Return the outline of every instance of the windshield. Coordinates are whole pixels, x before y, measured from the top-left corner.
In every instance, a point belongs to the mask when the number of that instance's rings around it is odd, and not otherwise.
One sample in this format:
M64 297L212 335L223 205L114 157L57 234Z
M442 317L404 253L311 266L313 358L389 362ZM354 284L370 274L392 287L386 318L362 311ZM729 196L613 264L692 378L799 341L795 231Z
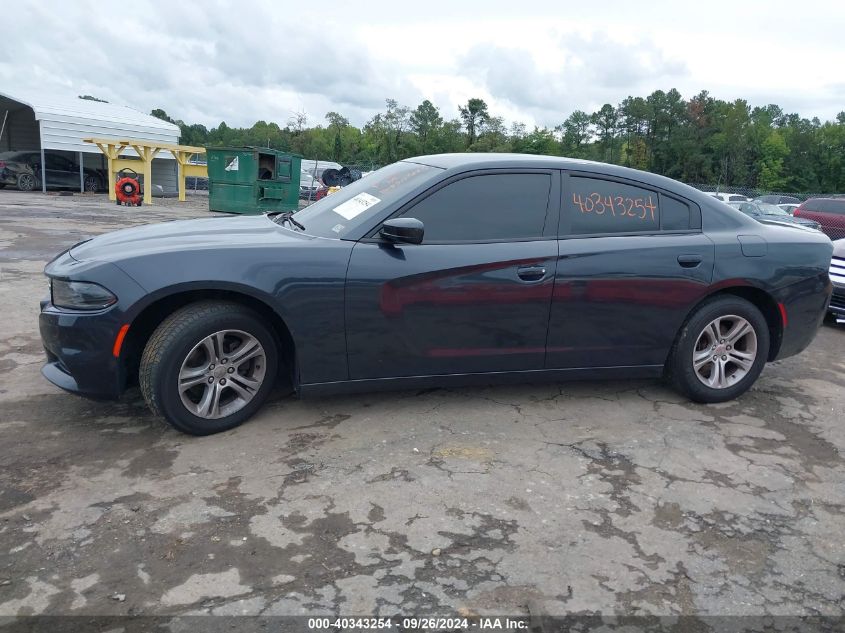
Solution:
M296 213L296 220L305 226L305 233L322 237L343 238L353 230L367 222L385 206L411 191L441 169L421 164L406 162L398 162L387 166L351 184Z
M789 216L789 213L777 206L773 204L767 203L757 203L756 205L759 211L764 214L768 215Z

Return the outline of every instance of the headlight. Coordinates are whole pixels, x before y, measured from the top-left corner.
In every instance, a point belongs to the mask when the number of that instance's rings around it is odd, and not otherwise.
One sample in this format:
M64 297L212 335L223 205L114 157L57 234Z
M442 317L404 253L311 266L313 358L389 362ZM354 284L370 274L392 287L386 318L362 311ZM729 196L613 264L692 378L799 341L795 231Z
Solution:
M51 279L51 300L54 306L62 308L78 310L96 310L105 308L117 302L117 297L105 288L95 283L85 282L68 281L57 279Z

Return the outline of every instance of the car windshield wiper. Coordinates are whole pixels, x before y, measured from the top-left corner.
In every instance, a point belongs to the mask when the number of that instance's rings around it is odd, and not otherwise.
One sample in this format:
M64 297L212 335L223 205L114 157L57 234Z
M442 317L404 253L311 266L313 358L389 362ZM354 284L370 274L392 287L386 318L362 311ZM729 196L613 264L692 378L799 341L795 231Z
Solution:
M276 215L273 219L274 222L282 224L286 222L290 222L293 226L303 231L305 230L305 226L293 218L294 212L283 212Z

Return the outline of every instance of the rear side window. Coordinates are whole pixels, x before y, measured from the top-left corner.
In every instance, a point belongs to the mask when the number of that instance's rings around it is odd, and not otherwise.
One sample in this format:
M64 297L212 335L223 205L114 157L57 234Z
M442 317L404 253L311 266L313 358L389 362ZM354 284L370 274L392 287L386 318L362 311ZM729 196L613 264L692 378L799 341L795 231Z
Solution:
M658 231L660 227L659 195L653 191L622 183L595 178L573 176L568 179L569 188L564 194L564 208L571 220L571 234L598 234ZM689 221L689 212L687 208L687 224Z
M740 195L730 195L728 198L729 201L745 201L748 199L744 196Z
M508 240L542 238L547 212L551 182L551 176L547 174L490 174L472 176L453 182L438 190L405 212L403 216L417 218L424 223L424 243L439 242Z
M806 201L800 206L801 210L815 212L827 213L841 215L845 215L845 199L832 199L819 198Z
M840 215L845 215L845 200L826 199L819 201L820 205L820 211Z

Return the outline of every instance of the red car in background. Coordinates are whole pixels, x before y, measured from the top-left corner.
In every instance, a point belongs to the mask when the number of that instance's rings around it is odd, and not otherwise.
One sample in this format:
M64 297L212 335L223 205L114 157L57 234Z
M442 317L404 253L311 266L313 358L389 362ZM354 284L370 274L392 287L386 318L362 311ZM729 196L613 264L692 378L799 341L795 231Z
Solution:
M795 211L793 216L817 221L821 226L821 230L832 240L845 238L845 198L812 198L802 203Z

